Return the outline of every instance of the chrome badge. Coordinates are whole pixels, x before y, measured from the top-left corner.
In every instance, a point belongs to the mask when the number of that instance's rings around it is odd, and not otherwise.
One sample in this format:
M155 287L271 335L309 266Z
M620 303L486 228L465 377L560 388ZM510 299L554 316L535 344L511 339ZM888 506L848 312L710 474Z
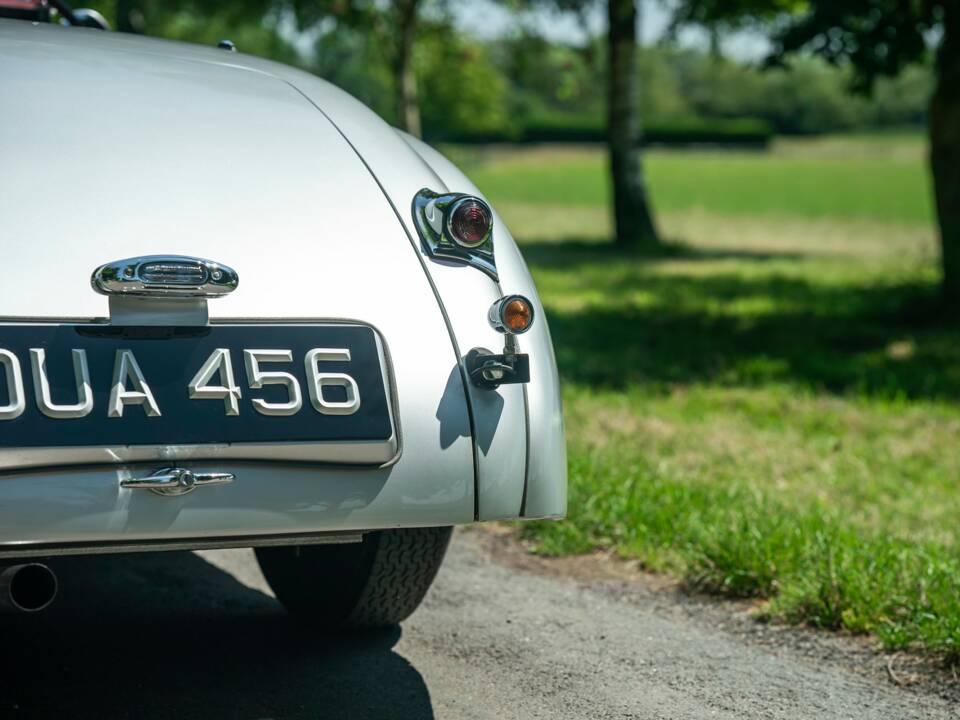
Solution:
M228 294L238 287L239 279L236 271L220 263L195 257L172 255L152 255L115 261L101 266L94 271L91 277L91 284L96 292L106 295L149 296L173 298L213 298Z

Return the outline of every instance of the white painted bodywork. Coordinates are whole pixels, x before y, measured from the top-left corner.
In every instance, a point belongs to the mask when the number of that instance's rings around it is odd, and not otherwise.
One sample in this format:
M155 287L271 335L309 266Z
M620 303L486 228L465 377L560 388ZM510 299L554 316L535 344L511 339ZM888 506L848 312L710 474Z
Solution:
M409 207L417 190L476 192L474 186L433 149L400 135L359 102L320 79L281 65L224 51L82 29L0 21L0 321L107 321L108 300L90 290L89 273L101 263L146 254L177 254L213 258L239 271L239 290L208 303L209 321L343 319L374 325L389 346L403 448L397 462L380 468L269 464L219 458L190 465L235 473L238 481L173 498L119 488L119 479L162 465L102 465L0 473L0 546L307 533L463 523L478 519L561 516L565 510L566 477L556 369L542 308L515 244L498 217L493 234L501 285L474 268L432 262L420 249ZM540 319L519 345L531 355L532 383L487 391L465 386L459 358L478 345L499 352L504 341L486 322L486 310L495 299L513 291L533 297ZM162 316L165 308L146 304L143 323Z

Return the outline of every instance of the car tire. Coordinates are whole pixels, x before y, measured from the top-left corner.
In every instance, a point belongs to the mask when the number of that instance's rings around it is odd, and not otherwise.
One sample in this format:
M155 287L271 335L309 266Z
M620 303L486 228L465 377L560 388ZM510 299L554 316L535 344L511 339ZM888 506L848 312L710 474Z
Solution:
M257 560L264 575L279 601L297 619L319 630L330 631L371 629L392 626L406 619L419 606L438 571L444 557L452 532L451 527L391 529L366 533L360 543L265 548L256 549Z

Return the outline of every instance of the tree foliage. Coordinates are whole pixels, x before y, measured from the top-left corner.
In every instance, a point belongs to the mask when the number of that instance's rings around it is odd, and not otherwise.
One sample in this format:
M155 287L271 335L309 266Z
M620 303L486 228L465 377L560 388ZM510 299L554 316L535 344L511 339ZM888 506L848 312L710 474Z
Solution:
M929 124L932 173L940 234L943 271L943 293L949 310L955 314L960 308L960 0L811 0L785 7L782 0L681 0L677 11L676 22L718 23L766 20L769 24L773 46L770 63L783 63L787 57L806 50L820 56L830 63L852 67L853 88L870 92L879 77L899 75L908 65L927 59L934 46L936 83L930 99Z
M278 6L291 8L300 28L313 28L317 25L364 32L371 38L390 70L395 121L401 128L418 136L422 133L417 77L413 65L414 46L417 40L424 13L429 10L440 11L446 6L445 0L275 0Z
M304 66L304 60L294 46L279 30L279 15L270 0L237 0L228 4L213 0L85 0L83 5L99 11L117 30L213 46L222 39L229 39L244 52L271 58L288 64Z
M852 67L855 88L869 91L878 77L897 75L908 65L926 60L929 55L931 37L943 31L943 19L948 6L957 6L956 0L682 0L676 8L672 24L725 25L732 28L761 25L769 31L773 49L768 61L772 65L783 64L789 56L802 51L821 56L830 63Z
M414 65L422 88L420 104L425 134L433 138L451 138L461 136L480 136L493 135L508 127L510 122L509 89L503 74L495 64L487 47L460 33L455 32L445 24L430 24L424 31L415 53Z

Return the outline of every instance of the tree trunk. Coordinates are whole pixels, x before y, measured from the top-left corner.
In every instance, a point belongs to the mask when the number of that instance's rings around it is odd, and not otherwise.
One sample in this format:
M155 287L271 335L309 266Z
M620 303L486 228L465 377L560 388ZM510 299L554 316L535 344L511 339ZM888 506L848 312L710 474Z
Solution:
M709 52L710 56L713 61L719 61L723 59L723 52L721 32L717 24L713 24L707 27L709 42Z
M394 99L397 122L400 128L417 137L421 137L421 121L417 93L417 85L413 62L413 48L416 35L419 0L396 0L394 5L397 21L396 34L396 48L392 64Z
M118 0L116 4L116 19L115 26L119 32L143 34L145 31L145 15L142 3L137 0Z
M960 9L947 3L944 8L944 32L937 58L937 85L931 101L929 122L931 163L941 246L943 275L942 288L946 309L955 318L960 310Z
M643 177L640 151L639 92L636 61L637 49L637 13L636 0L608 0L609 29L608 34L609 65L608 70L608 141L613 190L614 219L616 243L621 247L634 249L660 245L648 201Z

